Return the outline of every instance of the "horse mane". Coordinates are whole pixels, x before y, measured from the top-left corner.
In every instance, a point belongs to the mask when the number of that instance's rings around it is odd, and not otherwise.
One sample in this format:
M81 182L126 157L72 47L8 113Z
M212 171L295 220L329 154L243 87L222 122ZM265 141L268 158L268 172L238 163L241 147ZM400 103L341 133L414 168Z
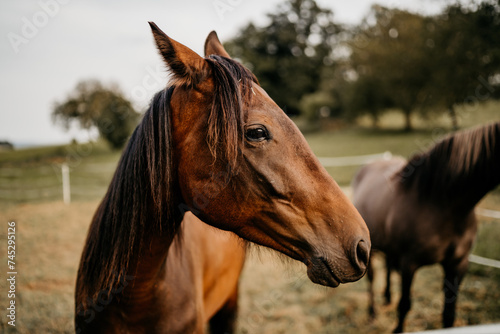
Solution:
M172 156L171 113L170 100L176 86L170 86L155 95L141 122L134 131L122 155L107 192L93 218L88 234L78 274L76 301L95 300L100 292L104 291L108 293L119 286L126 275L135 275L137 256L143 248L148 246L147 237L153 235L161 235L171 240L177 235L182 218L181 211L176 208L182 199L176 189L175 163ZM243 139L243 100L249 96L252 82L257 82L252 73L240 64L228 58L213 55L206 59L213 70L214 96L208 120L207 143L215 160L225 160L231 167L235 167L239 152L238 143Z
M460 210L466 211L471 210L484 195L496 187L500 182L500 126L500 122L490 124L465 131L458 132L443 139L426 152L417 154L411 157L406 165L397 174L404 189L408 191L415 187L420 200L431 201L439 205L448 204Z
M173 87L156 93L141 122L133 133L123 153L106 194L93 217L82 256L78 277L82 285L79 294L84 298L95 299L100 291L111 291L127 275L133 275L129 271L131 260L143 246L143 238L146 233L159 233L163 230L169 234L174 234L177 228L176 224L167 224L173 214L173 168L169 102L173 91Z

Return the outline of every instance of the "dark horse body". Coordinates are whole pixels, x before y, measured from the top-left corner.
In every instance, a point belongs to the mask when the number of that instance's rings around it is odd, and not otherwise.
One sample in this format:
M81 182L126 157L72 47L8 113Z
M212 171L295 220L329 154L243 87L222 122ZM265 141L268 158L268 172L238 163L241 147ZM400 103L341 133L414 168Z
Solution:
M201 57L185 46L168 37L152 22L151 27L160 53L171 71L173 84L156 95L125 149L109 188L92 221L80 263L75 294L75 327L79 333L129 333L202 332L202 325L212 313L218 312L211 321L212 329L223 332L233 330L223 326L232 322L222 319L226 310L228 318L234 317L234 287L219 290L218 281L202 277L213 263L189 248L196 242L201 252L206 252L199 233L185 226L187 222L184 213L189 210L206 223L218 228L231 231L242 238L273 249L305 264L308 275L313 282L333 287L359 279L365 272L370 250L369 232L361 216L315 157L298 129L258 84L252 73L229 57L214 33L209 35L205 47L206 58ZM231 281L236 283L242 260L230 263ZM179 317L186 315L196 321L183 320ZM189 268L189 263L206 268ZM234 245L219 252L230 252Z
M386 254L387 273L386 300L390 304L390 269L400 270L402 277L402 295L398 306L399 320L395 332L402 332L404 319L410 308L410 288L414 274L419 267L437 263L441 264L445 273L443 289L445 294L443 317L444 328L453 326L459 286L468 266L468 256L476 234L477 226L474 208L480 199L500 183L500 126L500 122L475 129L457 133L439 142L427 152L415 155L408 162L402 158L376 162L362 168L355 177L353 183L353 201L369 227L374 250L380 250ZM373 287L370 289L370 314L374 314L373 301ZM372 281L373 276L371 264L367 274Z

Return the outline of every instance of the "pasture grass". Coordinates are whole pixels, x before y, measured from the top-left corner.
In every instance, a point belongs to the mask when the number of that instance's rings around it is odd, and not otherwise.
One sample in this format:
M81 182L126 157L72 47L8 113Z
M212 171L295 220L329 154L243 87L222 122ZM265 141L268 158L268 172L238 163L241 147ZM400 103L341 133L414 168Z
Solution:
M374 280L376 317L372 320L368 315L368 281L366 277L355 283L351 283L332 289L318 286L310 282L305 274L305 266L295 263L283 263L272 253L264 255L251 254L246 264L241 284L241 293L238 333L262 333L266 334L283 333L353 333L391 333L397 323L397 306L400 296L400 276L392 273L392 304L384 305L383 293L385 286L385 268L380 253L373 257L375 268L375 282ZM412 288L412 308L407 317L405 330L409 332L441 328L441 314L443 306L442 282L444 275L442 269L437 265L421 268L415 276ZM487 277L475 275L469 273L464 280L458 300L456 326L500 322L500 306L498 300L500 296L500 283Z
M16 268L18 273L16 284L16 296L17 314L15 331L8 325L6 316L2 314L0 318L0 332L11 333L74 333L72 321L74 305L74 287L79 259L90 220L99 202L95 201L89 202L82 201L69 205L65 205L61 202L18 204L1 207L0 220L2 224L0 231L1 249L6 249L6 243L7 221L16 221ZM0 280L0 304L3 308L7 304L6 281ZM1 272L7 272L7 260L5 252L0 252Z
M110 181L121 153L111 151L102 143L84 144L28 149L0 153L0 223L0 249L6 249L7 220L17 221L16 259L18 273L16 302L18 306L16 331L7 326L5 314L0 316L0 333L72 333L74 284L81 251L91 218ZM283 259L270 251L261 251L256 245L250 253L241 281L241 294L238 333L388 333L396 326L396 307L399 296L399 275L393 274L393 303L383 306L384 272L382 256L374 257L376 272L375 284L377 317L374 321L367 316L368 294L367 278L332 290L312 284L308 279L303 264ZM388 113L381 118L380 129L372 129L366 120L360 120L359 124L334 130L307 133L306 137L317 156L330 157L370 154L388 151L405 157L426 149L450 129L448 119L444 117L428 120L417 118L414 123L417 129L412 132L401 132L401 119L397 113ZM500 270L471 264L459 296L456 325L500 322ZM443 297L441 292L443 273L439 266L429 266L418 271L413 286L413 305L406 322L408 331L440 328ZM480 217L478 236L473 253L500 260L500 221ZM485 103L479 111L459 112L461 126L465 127L500 118L499 103ZM71 167L72 204L62 205L60 166L64 161ZM326 168L341 186L348 186L358 166ZM500 190L491 193L480 203L481 207L500 211ZM7 301L5 280L0 280L0 309L4 307ZM7 272L5 252L0 252L0 271Z
M393 273L393 302L386 306L383 302L383 295L385 271L381 255L374 255L376 303L377 317L373 320L368 317L368 280L364 278L358 282L342 285L336 289L322 287L309 282L304 265L257 246L251 246L248 259L241 280L240 308L238 320L238 333L299 333L389 333L396 323L396 307L399 296L400 277ZM18 267L16 302L18 306L16 332L7 327L5 316L0 317L0 332L11 333L71 333L73 329L73 297L76 272L88 225L99 201L89 201L79 201L68 206L58 202L18 204L1 207L0 221L5 222L15 219L17 226L17 258ZM500 322L500 281L489 275L471 271L466 277L462 285L457 308L457 326ZM413 306L407 318L407 331L440 328L443 299L441 291L443 275L440 266L429 266L418 271L412 288ZM485 223L481 221L477 245L496 245L498 239L490 240L490 233L481 233ZM6 222L0 230L0 249L6 249ZM6 305L5 282L0 281L0 305ZM5 253L0 253L1 271L7 272ZM490 223L497 236L500 229L497 221Z

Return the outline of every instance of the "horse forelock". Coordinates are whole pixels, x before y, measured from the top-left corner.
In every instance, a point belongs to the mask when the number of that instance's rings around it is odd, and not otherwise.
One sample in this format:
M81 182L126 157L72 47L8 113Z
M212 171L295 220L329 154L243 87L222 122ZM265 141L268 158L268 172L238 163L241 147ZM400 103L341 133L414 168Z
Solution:
M238 159L239 151L239 144L243 141L244 127L244 122L243 107L246 101L252 98L252 85L254 82L258 84L257 80L251 72L239 63L231 59L215 55L211 55L207 59L212 68L214 83L214 90L213 101L209 115L207 141L210 150L215 161L222 159L228 164L229 169L234 170Z

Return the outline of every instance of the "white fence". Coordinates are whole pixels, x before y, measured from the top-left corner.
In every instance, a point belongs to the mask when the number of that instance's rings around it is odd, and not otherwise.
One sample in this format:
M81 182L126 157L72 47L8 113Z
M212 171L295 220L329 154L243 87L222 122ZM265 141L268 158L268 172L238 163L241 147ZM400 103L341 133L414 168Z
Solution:
M388 151L381 153L377 154L363 155L358 156L336 157L320 157L318 158L322 165L326 167L334 167L355 166L360 165L367 164L374 161L382 159L387 160L392 158L392 153Z
M102 164L87 164L83 166L78 166L75 178L71 177L78 184L77 189L72 188L70 182L70 168L67 164L38 167L34 173L23 173L21 169L11 168L0 168L0 200L27 201L44 199L51 200L61 197L66 204L71 203L71 195L83 196L90 193L92 197L101 196L105 193L110 178L116 166L107 162ZM338 167L362 165L381 159L390 159L393 154L387 151L376 154L341 157L319 157L320 162L326 167ZM500 269L500 261L485 258L471 254L469 258L470 262ZM500 220L500 211L477 208L476 213L482 216ZM344 188L345 193L351 193L350 188ZM102 182L95 180L101 178Z
M482 265L496 268L500 269L500 261L487 258L486 258L472 254L470 254L469 258L469 262Z
M491 218L500 219L500 211L491 210L487 209L480 208L476 208L476 213L482 216L488 217Z
M82 163L72 167L65 164L56 163L49 165L36 165L19 168L4 167L0 168L0 201L9 202L25 202L62 200L66 203L70 203L73 198L80 199L93 199L101 197L104 195L116 167L116 163L106 163Z
M481 325L469 326L459 327L444 329L433 330L422 332L414 332L414 334L422 333L429 334L500 334L500 324L489 324L487 325Z

